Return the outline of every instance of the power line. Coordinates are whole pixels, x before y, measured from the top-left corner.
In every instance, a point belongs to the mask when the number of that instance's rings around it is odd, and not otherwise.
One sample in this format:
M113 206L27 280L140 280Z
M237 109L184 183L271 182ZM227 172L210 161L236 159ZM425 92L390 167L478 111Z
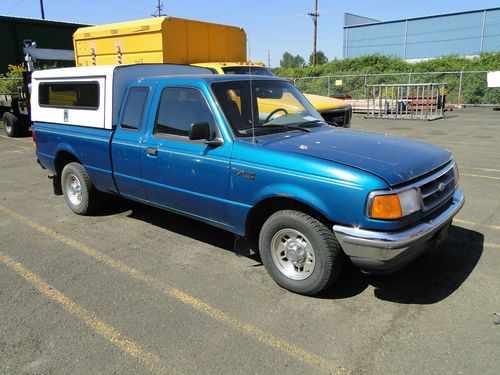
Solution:
M258 1L252 2L235 8L229 9L211 14L208 15L208 17L212 17L217 16L222 14L227 15L236 13L243 10L248 10L246 9L252 8L252 10L261 6L266 6L283 0L260 0Z
M116 9L118 6L122 10L123 10L135 13L139 13L145 15L149 14L143 10L136 9L127 7L122 4L115 2L111 0L88 0L88 1L101 6L111 7ZM107 1L105 2L100 2L102 1Z

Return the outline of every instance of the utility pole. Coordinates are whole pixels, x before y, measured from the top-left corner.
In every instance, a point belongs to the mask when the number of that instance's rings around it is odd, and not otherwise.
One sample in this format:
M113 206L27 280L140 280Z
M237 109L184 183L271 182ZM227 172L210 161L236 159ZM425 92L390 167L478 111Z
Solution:
M316 57L317 37L317 18L319 17L318 8L318 0L315 0L315 11L313 12L308 13L308 15L312 17L314 26L314 35L313 54L313 66L316 66Z
M45 19L44 8L43 4L43 0L40 0L41 16L44 21Z
M167 15L163 13L163 4L161 0L158 0L155 13L151 16L156 17L166 16Z
M271 63L271 59L270 50L268 50L268 62L267 66L270 67Z

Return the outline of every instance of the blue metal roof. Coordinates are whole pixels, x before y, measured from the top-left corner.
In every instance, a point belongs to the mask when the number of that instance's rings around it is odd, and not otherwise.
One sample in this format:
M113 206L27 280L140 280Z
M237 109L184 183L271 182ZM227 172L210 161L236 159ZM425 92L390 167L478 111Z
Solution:
M344 29L361 27L373 25L378 25L394 23L407 21L427 19L437 18L451 16L466 14L481 13L481 12L490 11L500 10L500 7L495 7L493 8L487 8L478 10L474 10L458 12L441 14L432 15L419 17L410 18L406 18L394 20L386 21L371 22L367 23L352 25L344 25ZM367 18L365 17L359 16L362 18Z

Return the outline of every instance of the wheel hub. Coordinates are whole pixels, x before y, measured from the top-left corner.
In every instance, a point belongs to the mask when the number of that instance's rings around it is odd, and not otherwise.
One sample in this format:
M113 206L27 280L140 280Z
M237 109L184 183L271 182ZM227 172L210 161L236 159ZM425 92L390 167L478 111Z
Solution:
M303 280L309 277L314 270L316 262L315 253L310 241L302 233L295 229L289 228L284 228L276 233L271 241L271 253L273 261L276 266L282 274L291 279L296 280Z
M82 186L80 181L77 176L73 174L69 174L66 179L67 195L71 203L76 206L80 205L82 201Z
M285 246L285 252L286 256L291 263L296 266L302 266L304 263L307 255L305 247L302 244L295 240L289 240Z

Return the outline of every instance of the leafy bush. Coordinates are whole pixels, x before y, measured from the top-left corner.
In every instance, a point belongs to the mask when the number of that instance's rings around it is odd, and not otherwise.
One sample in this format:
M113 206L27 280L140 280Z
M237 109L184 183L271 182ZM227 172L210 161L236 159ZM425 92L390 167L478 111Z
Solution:
M17 86L21 85L22 77L22 73L24 69L22 65L13 65L9 64L8 68L8 72L5 74L0 74L0 93L11 93L17 91Z

